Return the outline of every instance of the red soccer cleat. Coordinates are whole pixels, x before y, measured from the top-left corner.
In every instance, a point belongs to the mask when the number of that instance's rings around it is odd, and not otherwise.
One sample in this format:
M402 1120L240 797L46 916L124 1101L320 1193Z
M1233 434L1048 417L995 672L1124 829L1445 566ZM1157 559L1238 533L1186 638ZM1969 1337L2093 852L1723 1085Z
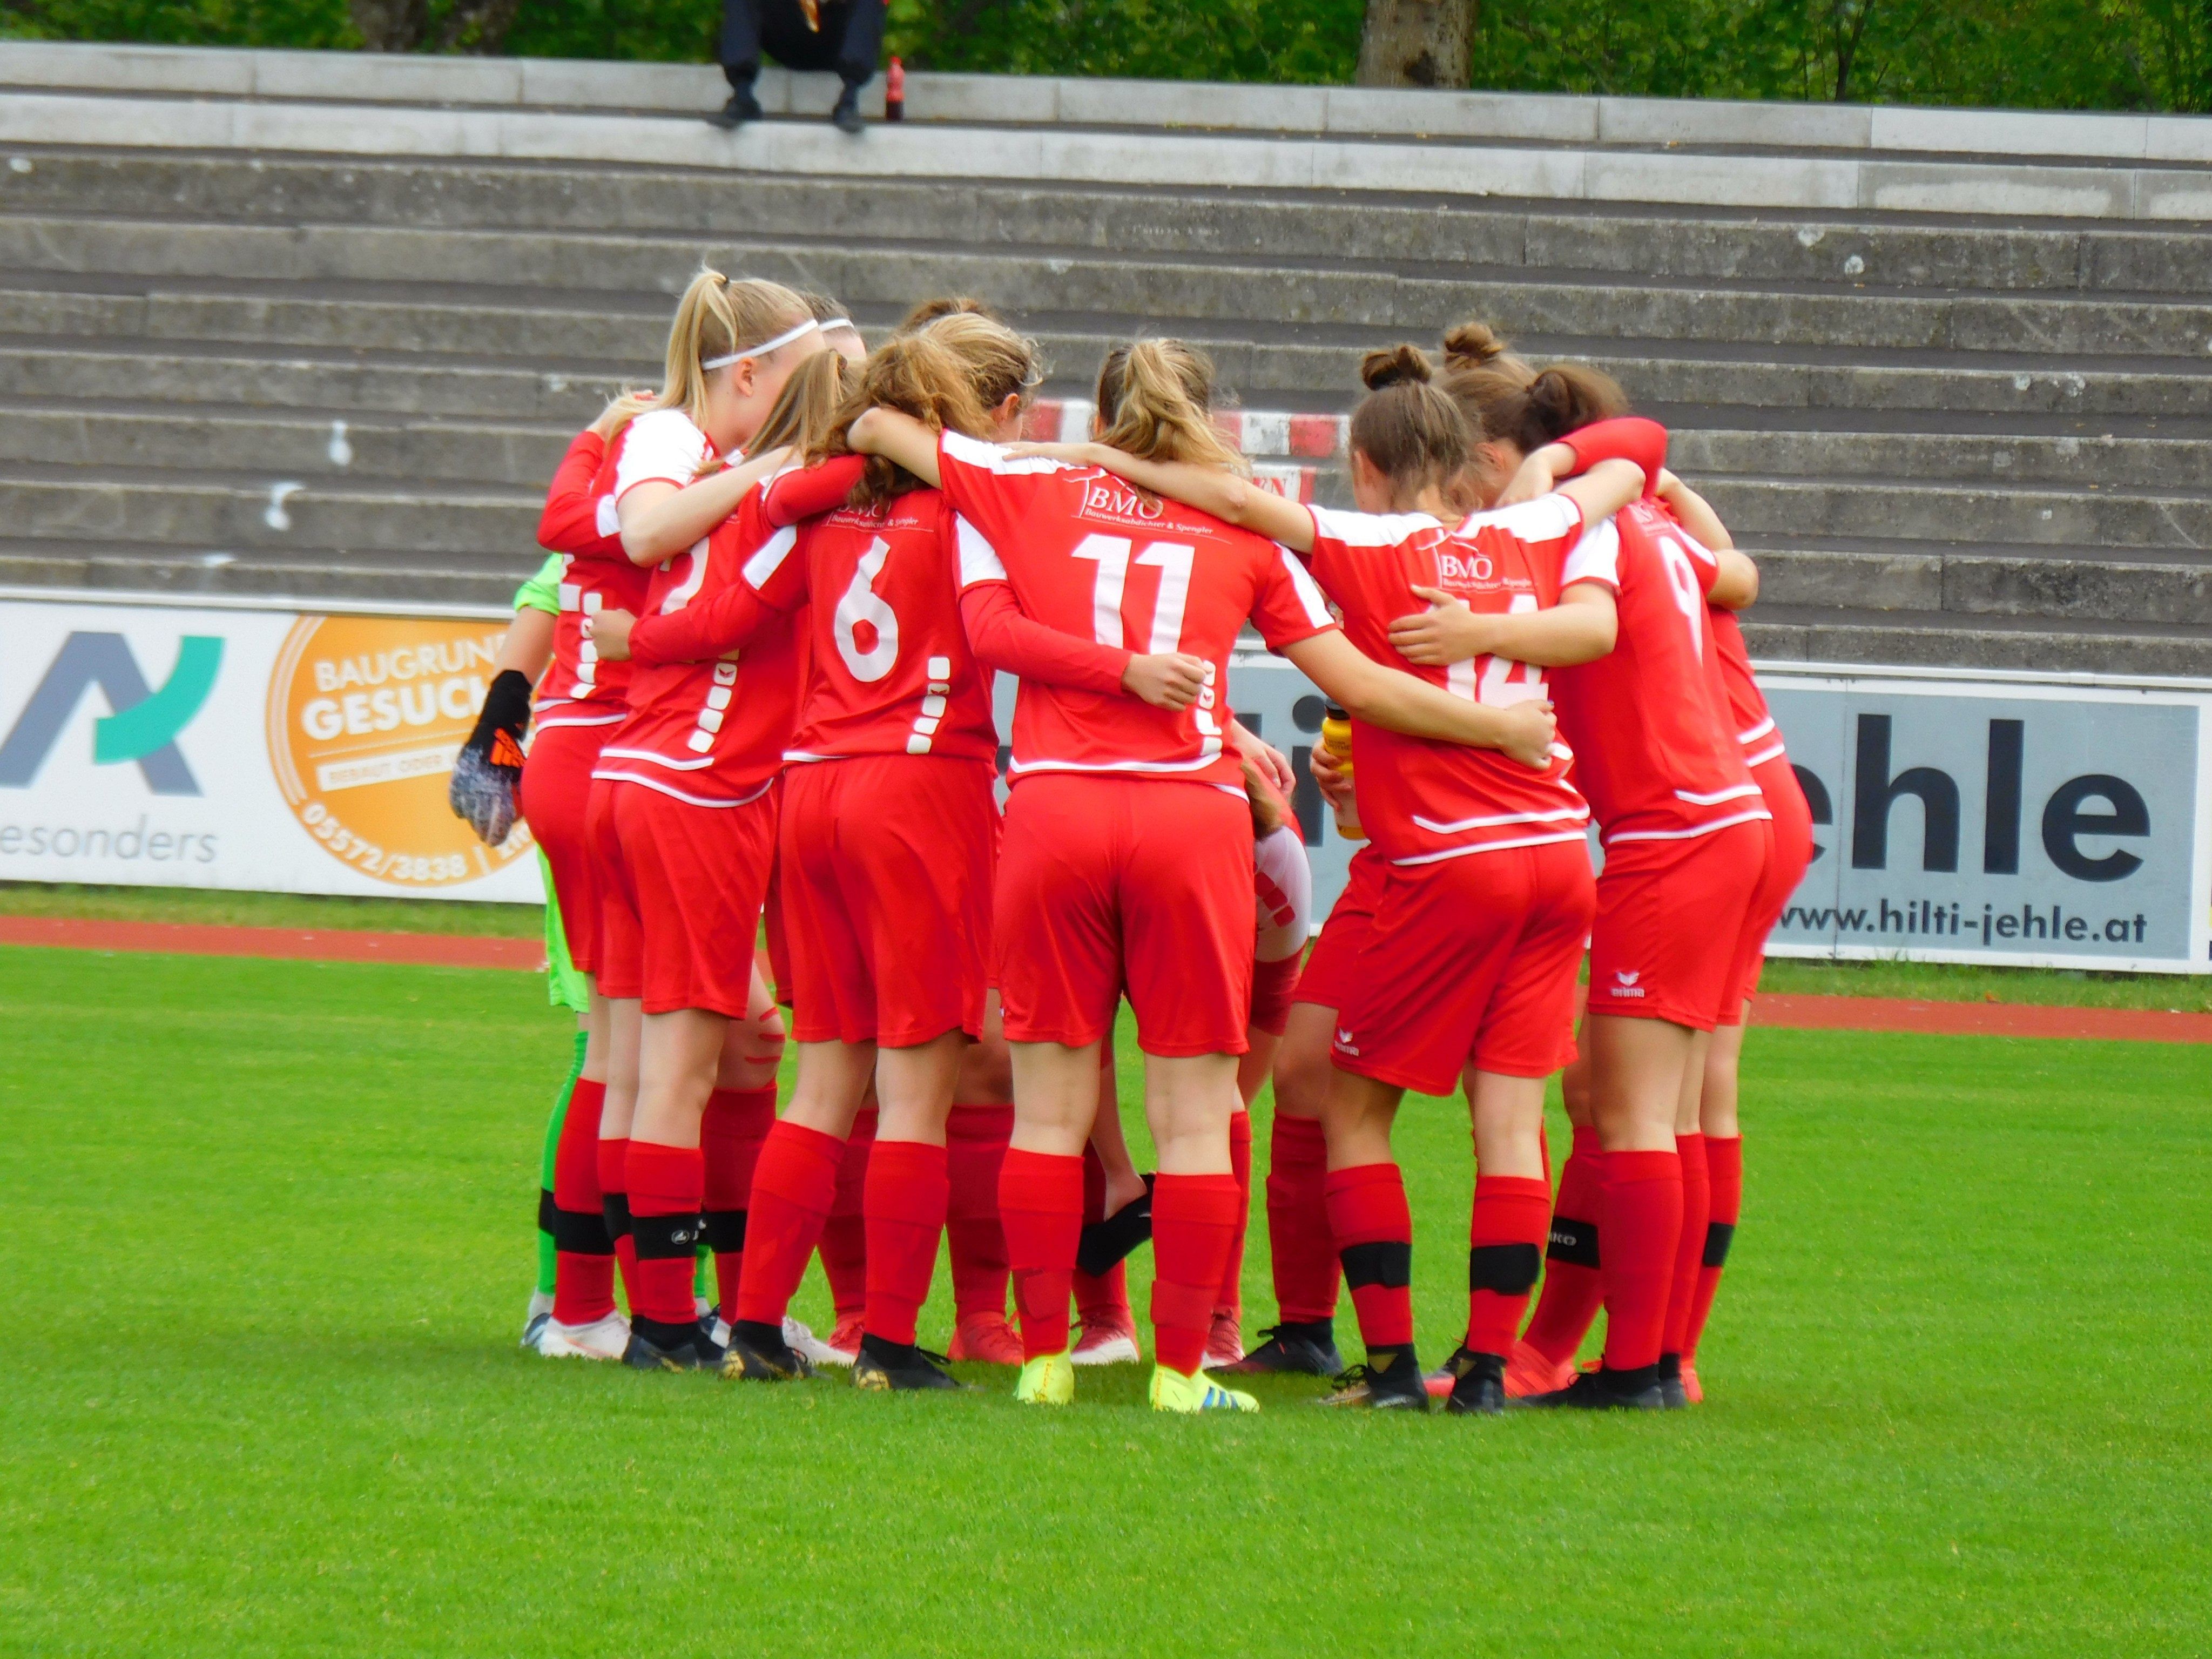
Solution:
M1218 1306L1213 1311L1203 1365L1207 1370L1235 1364L1243 1358L1240 1310Z
M1509 1356L1505 1376L1505 1390L1508 1399L1518 1399L1556 1392L1571 1385L1577 1373L1572 1361L1553 1362L1526 1342L1516 1340Z
M1125 1313L1119 1320L1085 1320L1072 1352L1073 1364L1082 1366L1136 1363L1142 1358L1133 1321Z
M1022 1341L1003 1313L983 1312L966 1316L958 1322L948 1349L948 1357L954 1361L1018 1366L1024 1362Z
M1702 1404L1703 1395L1693 1362L1685 1358L1680 1366L1680 1379L1685 1398L1689 1405Z
M848 1367L851 1366L857 1358L863 1330L863 1316L857 1314L840 1318L825 1344L824 1363Z

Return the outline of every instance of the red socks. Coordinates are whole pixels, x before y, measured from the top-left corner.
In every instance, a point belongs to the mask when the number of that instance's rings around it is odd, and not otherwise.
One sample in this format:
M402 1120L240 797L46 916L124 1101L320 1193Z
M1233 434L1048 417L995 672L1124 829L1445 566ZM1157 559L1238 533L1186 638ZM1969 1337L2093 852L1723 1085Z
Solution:
M1594 1127L1577 1127L1573 1129L1571 1149L1562 1172L1550 1228L1545 1272L1538 1305L1522 1339L1555 1364L1573 1358L1603 1301L1599 1229L1603 1193L1603 1159Z
M1061 1352L1069 1347L1069 1297L1083 1215L1083 1161L1081 1157L1044 1154L1009 1148L1003 1158L1000 1187L1000 1207L1026 1358Z
M1157 1364L1189 1376L1203 1366L1214 1305L1240 1216L1240 1192L1235 1175L1161 1175L1155 1178L1152 1215L1156 1275L1151 1305Z
M1134 1322L1127 1286L1127 1260L1114 1264L1105 1274L1094 1277L1078 1269L1073 1274L1071 1285L1078 1317L1085 1330L1103 1330L1134 1335Z
M580 1079L575 1084L556 1146L554 1189L556 1255L553 1318L564 1325L587 1325L613 1312L615 1260L604 1213L598 1165L599 1133L605 1098L605 1083Z
M1008 1276L1005 1240L999 1217L998 1190L1001 1166L1013 1125L1013 1107L955 1104L948 1119L946 1151L949 1191L946 1231L957 1320L1006 1311Z
M1693 1361L1699 1339L1710 1313L1740 1216L1742 1180L1741 1137L1704 1137L1704 1145L1710 1183L1710 1218L1703 1239L1697 1287L1681 1351L1684 1359Z
M1413 1335L1410 1288L1411 1219L1401 1172L1395 1163L1378 1163L1328 1172L1324 1188L1329 1227L1336 1242L1365 1346L1370 1352L1411 1346Z
M1249 1212L1252 1152L1252 1129L1249 1111L1238 1110L1230 1119L1230 1149L1231 1172L1238 1193L1238 1206L1216 1303L1216 1308L1235 1316L1241 1313L1242 1277Z
M1265 1186L1273 1277L1279 1317L1286 1324L1312 1323L1332 1319L1335 1311L1340 1267L1325 1199L1326 1146L1319 1120L1284 1115L1279 1109L1272 1122L1270 1167Z
M696 1322L694 1287L703 1181L703 1159L701 1151L633 1139L627 1143L626 1167L636 1267L631 1283L631 1316L670 1326L688 1327Z
M776 1091L775 1085L752 1091L716 1089L710 1093L702 1120L704 1237L714 1253L718 1303L726 1317L733 1317L740 1278L750 1189L760 1149L775 1121Z
M1603 1364L1609 1371L1628 1371L1656 1365L1659 1358L1681 1225L1682 1186L1680 1159L1674 1151L1626 1151L1605 1154L1603 1285L1607 1322Z
M946 1148L926 1143L878 1139L869 1158L865 1188L866 1296L865 1325L867 1334L892 1343L914 1344L919 1310L927 1298L947 1212L949 1189Z
M627 1188L627 1159L629 1140L624 1138L616 1139L600 1139L596 1146L596 1160L602 1199L603 1219L633 1305L635 1298L635 1257Z
M1538 1275L1549 1221L1551 1193L1547 1181L1532 1177L1482 1176L1478 1173L1471 1213L1469 1265L1469 1312L1466 1346L1474 1352L1508 1356Z
M1683 1193L1682 1215L1669 1293L1668 1310L1662 1333L1662 1353L1682 1356L1696 1298L1710 1212L1710 1192L1706 1146L1702 1134L1691 1133L1676 1136L1677 1152L1680 1162Z
M866 1298L864 1192L870 1152L875 1141L879 1116L878 1109L868 1107L857 1113L839 1166L834 1201L822 1231L819 1249L837 1322L840 1326L863 1318Z
M750 1200L744 1252L734 1319L779 1327L833 1205L845 1142L784 1119L773 1125L759 1153Z

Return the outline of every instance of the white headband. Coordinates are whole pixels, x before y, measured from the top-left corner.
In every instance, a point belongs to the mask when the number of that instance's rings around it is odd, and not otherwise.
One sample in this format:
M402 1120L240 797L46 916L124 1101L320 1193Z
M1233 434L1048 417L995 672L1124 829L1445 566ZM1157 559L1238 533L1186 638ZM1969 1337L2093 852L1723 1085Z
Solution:
M742 359L763 357L817 329L820 325L811 319L762 343L744 349L702 361L702 369L712 370L728 366Z
M856 326L848 318L839 317L822 321L818 325L821 330L825 332L839 330L848 330L858 332Z

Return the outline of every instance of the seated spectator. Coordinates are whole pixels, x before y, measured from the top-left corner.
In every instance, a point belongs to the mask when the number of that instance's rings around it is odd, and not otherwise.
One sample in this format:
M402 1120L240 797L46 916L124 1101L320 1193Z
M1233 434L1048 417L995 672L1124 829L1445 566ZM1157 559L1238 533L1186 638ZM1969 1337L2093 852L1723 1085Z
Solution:
M785 68L803 70L836 70L844 87L830 119L844 132L858 134L865 125L858 105L860 90L876 72L884 36L885 0L726 0L720 58L732 92L724 108L706 118L717 126L731 131L764 115L753 90L763 49Z

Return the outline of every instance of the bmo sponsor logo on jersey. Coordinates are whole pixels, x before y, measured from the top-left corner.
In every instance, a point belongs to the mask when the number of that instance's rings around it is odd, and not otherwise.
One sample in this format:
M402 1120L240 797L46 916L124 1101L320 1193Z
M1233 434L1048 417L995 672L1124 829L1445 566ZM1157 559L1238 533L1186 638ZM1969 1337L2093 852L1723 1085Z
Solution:
M526 835L513 849L477 849L442 799L452 750L475 720L485 668L451 659L453 636L495 650L504 619L312 618L283 611L210 605L113 604L63 595L0 600L0 879L362 894L440 886L451 896L528 902L542 896ZM319 678L288 658L287 639L313 631L391 641L356 682L333 666ZM373 848L388 857L343 856L329 824L353 822L373 799L382 811Z
M1107 477L1086 482L1079 515L1087 520L1119 525L1147 526L1158 524L1165 516L1166 504L1158 498L1149 497L1121 479Z
M2212 692L2175 682L2091 685L2025 676L2003 681L1915 678L1901 671L1823 676L1765 669L1760 677L1814 821L1814 860L1771 940L1776 954L2046 963L2081 967L2207 969L2207 821L2212 791L2204 726Z

